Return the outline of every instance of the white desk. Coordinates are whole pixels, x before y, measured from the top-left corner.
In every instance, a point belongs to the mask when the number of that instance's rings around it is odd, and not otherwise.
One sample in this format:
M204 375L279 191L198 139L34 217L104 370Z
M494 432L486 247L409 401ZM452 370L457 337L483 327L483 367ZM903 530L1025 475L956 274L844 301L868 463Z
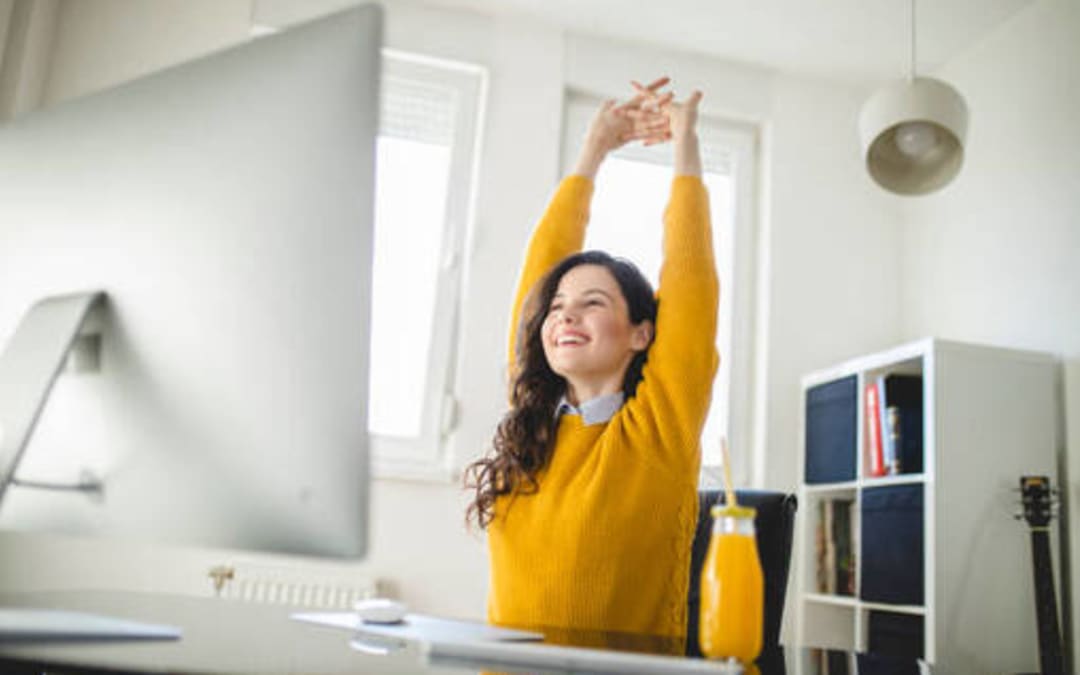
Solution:
M364 673L426 675L476 675L478 670L508 670L497 665L506 658L501 645L479 660L464 653L460 661L428 663L419 645L411 644L385 655L365 654L348 646L354 636L350 631L298 622L288 617L296 608L221 600L138 593L98 592L56 592L50 593L0 594L0 607L53 608L101 614L136 621L179 626L184 633L179 641L142 641L30 643L0 642L0 673L36 673L46 670L52 675L102 675L106 673L277 674L327 675ZM544 631L551 642L638 651L667 651L670 639L614 633L585 633L568 640L566 631ZM785 675L817 671L809 665L818 657L804 649L785 649L762 657L758 663L761 675ZM840 653L833 655L858 664L856 672L928 675L933 671L923 664ZM672 667L701 669L708 662L679 658ZM588 672L580 669L543 668L545 673ZM528 668L513 666L512 672L531 672ZM544 648L534 642L523 649ZM713 670L722 673L725 669L712 663Z
M307 673L314 675L345 673L428 674L475 674L476 670L428 667L417 647L411 646L387 656L367 655L349 648L349 632L301 623L288 619L291 608L223 600L137 593L87 592L0 594L0 605L57 608L97 613L125 619L180 626L184 635L179 641L139 641L36 643L0 643L0 658L50 664L50 671L66 672L64 666L71 666L71 672L91 672L102 669L125 672L170 673L237 673L266 674ZM0 672L8 671L0 660Z

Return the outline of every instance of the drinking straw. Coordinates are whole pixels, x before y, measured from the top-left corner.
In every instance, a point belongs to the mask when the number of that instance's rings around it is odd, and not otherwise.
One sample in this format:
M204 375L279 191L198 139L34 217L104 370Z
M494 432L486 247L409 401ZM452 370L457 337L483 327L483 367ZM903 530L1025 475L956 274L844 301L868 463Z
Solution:
M726 494L726 503L729 509L736 506L736 500L730 468L730 460L726 438L726 436L721 436L721 447L723 470L724 479Z

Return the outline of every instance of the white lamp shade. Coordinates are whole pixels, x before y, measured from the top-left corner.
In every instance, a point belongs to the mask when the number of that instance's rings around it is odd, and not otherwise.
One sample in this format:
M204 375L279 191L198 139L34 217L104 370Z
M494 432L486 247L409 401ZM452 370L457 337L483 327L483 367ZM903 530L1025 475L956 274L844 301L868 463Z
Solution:
M951 86L939 80L917 77L910 81L905 80L877 91L864 105L860 114L859 127L863 156L870 175L882 187L898 194L917 195L935 191L950 182L962 166L968 117L967 107L961 95Z

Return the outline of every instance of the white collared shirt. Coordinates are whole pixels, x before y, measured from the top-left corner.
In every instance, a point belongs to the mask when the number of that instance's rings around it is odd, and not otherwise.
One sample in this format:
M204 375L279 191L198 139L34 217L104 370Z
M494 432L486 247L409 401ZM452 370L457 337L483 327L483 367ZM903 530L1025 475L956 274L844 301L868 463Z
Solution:
M599 396L584 402L579 406L572 405L564 394L556 407L555 416L557 418L564 414L580 415L583 422L586 426L608 422L622 406L624 402L624 395L622 391Z

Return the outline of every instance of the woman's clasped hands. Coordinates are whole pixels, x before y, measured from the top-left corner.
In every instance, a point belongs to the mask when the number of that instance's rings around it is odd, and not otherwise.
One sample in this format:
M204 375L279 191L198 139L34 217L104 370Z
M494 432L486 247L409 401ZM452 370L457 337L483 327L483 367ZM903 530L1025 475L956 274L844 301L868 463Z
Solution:
M586 146L592 151L606 154L629 142L639 140L648 145L670 139L669 121L664 107L672 101L674 93L660 91L671 79L663 76L646 86L633 82L636 94L622 104L613 99L604 102L594 116L586 137Z
M681 137L693 132L697 119L697 108L703 94L696 89L684 101L676 101L674 91L662 91L670 82L670 78L664 76L644 86L635 80L630 82L636 94L625 102L619 103L613 99L605 101L595 115L589 127L586 142L593 150L608 153L629 142L640 141L646 146Z
M632 97L621 103L613 99L605 101L596 112L589 126L575 173L593 177L605 156L630 142L639 141L648 146L672 140L679 142L693 135L697 117L697 106L702 97L701 92L695 91L683 101L676 101L674 92L664 88L672 82L666 75L646 85L631 81L634 92Z

